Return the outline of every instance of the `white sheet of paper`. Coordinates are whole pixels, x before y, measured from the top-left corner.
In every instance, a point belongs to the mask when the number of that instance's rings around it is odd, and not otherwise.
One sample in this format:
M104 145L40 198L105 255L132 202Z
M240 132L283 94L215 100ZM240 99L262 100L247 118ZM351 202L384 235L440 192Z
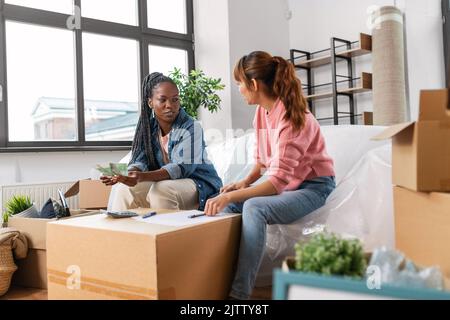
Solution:
M202 214L202 211L194 210L187 211L182 211L171 213L157 214L151 217L147 218L142 218L142 216L131 218L138 221L152 224L156 224L172 226L185 226L192 225L209 222L224 218L231 214L225 213L221 213L214 216L204 216L192 218L188 218L188 216L196 214Z

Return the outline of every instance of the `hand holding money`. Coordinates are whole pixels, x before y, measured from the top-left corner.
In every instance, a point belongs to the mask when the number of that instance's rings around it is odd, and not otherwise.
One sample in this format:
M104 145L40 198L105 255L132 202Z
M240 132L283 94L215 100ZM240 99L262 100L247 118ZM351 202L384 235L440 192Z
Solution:
M127 164L123 163L110 163L106 165L103 165L97 164L96 169L101 172L104 176L108 176L111 177L117 175L122 175L127 176L128 174Z
M131 187L135 186L138 183L142 181L143 173L139 171L129 171L128 176L120 175L115 175L111 177L109 176L101 176L100 179L105 185L113 185L119 182Z

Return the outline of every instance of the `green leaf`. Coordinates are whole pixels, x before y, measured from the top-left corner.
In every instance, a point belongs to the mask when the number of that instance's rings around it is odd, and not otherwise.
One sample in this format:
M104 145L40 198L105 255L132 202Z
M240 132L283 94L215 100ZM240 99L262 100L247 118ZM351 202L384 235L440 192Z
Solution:
M175 68L169 73L169 77L177 84L180 94L180 98L181 104L185 111L193 118L197 119L198 113L198 109L202 107L213 113L221 109L221 100L216 92L224 89L225 85L221 83L221 78L216 79L207 77L202 70L191 70L188 75L182 73L181 69Z
M305 272L312 272L330 275L339 275L360 278L364 276L367 263L365 259L362 245L359 240L345 240L333 234L322 233L314 236L309 242L305 243L299 242L294 247L296 254L295 260L296 262L295 266L297 270Z
M17 195L8 200L5 207L6 211L5 213L9 216L11 216L19 213L24 211L29 208L32 207L33 204L30 198L31 197Z

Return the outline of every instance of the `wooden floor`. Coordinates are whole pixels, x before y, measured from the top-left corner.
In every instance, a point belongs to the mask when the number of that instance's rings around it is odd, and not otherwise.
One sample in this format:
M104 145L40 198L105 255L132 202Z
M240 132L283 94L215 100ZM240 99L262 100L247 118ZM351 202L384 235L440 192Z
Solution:
M1 297L0 296L0 300L47 300L47 291L45 290L17 287L11 287L7 294ZM272 293L272 286L267 287L255 288L251 297L251 300L270 300Z

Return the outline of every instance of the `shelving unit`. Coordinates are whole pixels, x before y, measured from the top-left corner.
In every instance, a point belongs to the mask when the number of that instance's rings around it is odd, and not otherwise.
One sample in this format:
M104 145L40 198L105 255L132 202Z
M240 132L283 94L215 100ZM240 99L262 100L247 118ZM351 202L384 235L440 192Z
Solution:
M372 36L361 33L358 41L353 42L346 40L333 37L330 40L330 48L314 52L295 49L290 49L290 60L294 65L296 69L306 70L307 82L303 87L307 92L306 96L311 111L315 114L315 108L314 101L321 99L332 98L333 104L333 116L329 118L322 118L317 120L333 120L335 125L339 125L339 119L344 118L350 118L351 124L356 124L355 100L354 95L363 92L371 91L372 87L372 75L369 73L362 73L360 77L354 77L354 73L353 58L371 53L372 49ZM326 65L331 65L332 78L332 82L315 85L313 69ZM341 112L338 105L339 101L338 96L346 96L349 100L349 112ZM337 64L342 61L347 63L347 75L341 75L337 73ZM331 87L331 91L319 92L315 92L322 87ZM340 88L340 84L347 84L347 88ZM341 46L336 44L341 42ZM337 80L342 78L346 80Z

